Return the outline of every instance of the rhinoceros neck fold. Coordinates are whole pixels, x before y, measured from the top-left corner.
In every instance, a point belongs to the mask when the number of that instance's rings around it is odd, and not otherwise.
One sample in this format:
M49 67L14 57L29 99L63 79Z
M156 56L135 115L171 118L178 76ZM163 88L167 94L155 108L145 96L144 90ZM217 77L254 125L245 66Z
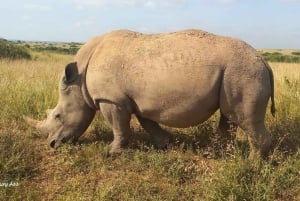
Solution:
M87 104L90 108L94 110L98 110L99 109L98 105L95 104L87 88L86 81L86 73L88 69L89 63L93 56L95 52L96 48L102 40L102 37L96 37L82 47L80 49L77 54L75 58L75 60L77 63L78 71L81 76L81 91L84 99Z
M91 97L87 89L86 85L85 72L82 76L82 84L81 89L83 97L85 101L90 108L94 110L98 110L99 108L94 102Z
M81 78L81 91L84 99L87 104L91 109L95 110L99 110L99 109L98 105L95 104L93 100L88 91L86 83L86 74L89 64L90 59L91 59L94 54L94 52L95 48L93 48L90 54L86 63L83 64L85 65L78 66L79 70L80 70Z
M82 72L81 81L81 91L84 99L87 104L91 109L95 110L99 110L99 108L94 102L88 91L86 83L86 74L89 62L88 62L86 66ZM93 54L91 54L90 58L91 58Z

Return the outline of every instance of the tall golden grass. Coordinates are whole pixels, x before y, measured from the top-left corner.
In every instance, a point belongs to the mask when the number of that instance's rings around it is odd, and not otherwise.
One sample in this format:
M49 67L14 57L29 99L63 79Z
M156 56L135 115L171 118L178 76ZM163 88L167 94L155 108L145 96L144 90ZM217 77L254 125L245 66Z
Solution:
M247 148L221 145L213 141L216 125L215 118L195 128L182 129L175 129L173 147L165 151L159 151L151 147L151 143L140 140L145 133L139 129L133 136L133 141L128 151L116 158L108 157L106 153L106 147L111 137L111 132L107 126L105 127L101 118L96 118L88 132L82 138L81 145L67 145L56 151L51 151L47 145L44 138L37 134L26 125L22 119L22 115L29 115L39 119L45 117L45 109L56 106L58 95L58 82L65 65L72 60L72 56L46 53L34 53L33 60L0 60L0 184L12 182L17 182L19 186L11 187L0 187L0 200L205 200L227 200L296 201L300 200L300 95L300 64L270 63L274 73L275 81L275 99L277 107L277 115L275 119L267 112L267 125L272 134L274 149L269 160L252 162L246 159ZM219 153L210 153L219 148ZM202 143L201 139L206 139L207 143Z

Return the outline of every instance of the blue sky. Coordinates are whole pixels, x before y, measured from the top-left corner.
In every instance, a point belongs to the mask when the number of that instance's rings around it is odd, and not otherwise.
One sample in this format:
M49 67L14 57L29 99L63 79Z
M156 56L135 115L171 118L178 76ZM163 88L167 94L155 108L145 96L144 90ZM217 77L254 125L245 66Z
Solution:
M216 34L225 35L236 37L244 40L256 48L277 48L300 49L300 0L28 0L24 1L20 0L9 0L0 2L0 37L8 39L47 41L85 42L91 37L108 32L115 29L129 29L149 33L174 31L182 29L193 28L202 29Z

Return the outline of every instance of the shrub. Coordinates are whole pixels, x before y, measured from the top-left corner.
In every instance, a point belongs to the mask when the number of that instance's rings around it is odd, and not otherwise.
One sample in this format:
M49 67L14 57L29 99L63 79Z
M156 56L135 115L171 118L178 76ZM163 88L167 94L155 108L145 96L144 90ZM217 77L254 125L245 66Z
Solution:
M72 45L69 47L62 47L56 46L52 44L48 44L47 46L37 46L33 48L36 51L44 51L53 52L61 54L68 54L72 55L76 54L79 49L79 46L73 45Z
M0 58L17 59L31 59L31 56L28 50L24 47L19 46L11 42L4 39L0 39Z
M268 52L262 53L263 58L270 62L274 62L291 63L300 63L300 53L298 52L293 52L292 55L283 55L282 53L276 52L273 53Z
M300 52L293 52L290 54L300 56Z

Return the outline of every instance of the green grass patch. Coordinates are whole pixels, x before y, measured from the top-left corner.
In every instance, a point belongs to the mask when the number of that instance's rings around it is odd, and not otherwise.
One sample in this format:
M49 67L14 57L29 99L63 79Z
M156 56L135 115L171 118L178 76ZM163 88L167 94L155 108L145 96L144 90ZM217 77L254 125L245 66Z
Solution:
M285 158L281 155L274 154L270 161L262 161L258 160L255 162L237 158L231 161L224 163L221 168L217 173L214 178L216 184L215 189L211 191L210 200L250 200L248 201L256 200L264 201L275 200L297 200L300 194L299 183L300 176L299 171L300 166L299 157L300 157L299 152L292 157Z

